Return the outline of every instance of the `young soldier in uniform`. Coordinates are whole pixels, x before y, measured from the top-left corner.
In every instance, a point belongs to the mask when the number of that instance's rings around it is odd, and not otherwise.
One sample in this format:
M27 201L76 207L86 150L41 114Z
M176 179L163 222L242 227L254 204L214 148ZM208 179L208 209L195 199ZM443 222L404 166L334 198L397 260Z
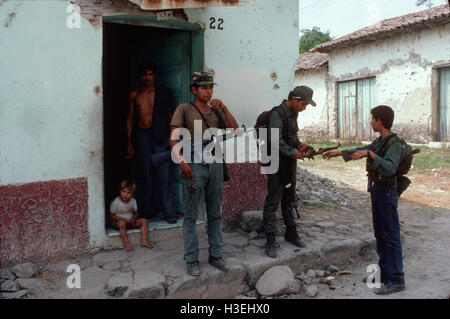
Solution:
M196 230L196 223L199 212L200 201L204 196L207 218L207 227L209 246L209 263L220 270L226 270L226 266L222 258L222 249L223 243L221 225L221 214L220 209L223 187L223 163L188 163L185 158L186 154L182 154L182 149L176 156L179 162L182 176L183 192L185 204L184 229L184 245L185 251L184 258L187 263L187 273L194 276L200 275L198 258L199 254L198 241ZM187 128L192 138L196 133L201 140L204 132L207 128L238 128L238 124L226 106L218 99L212 99L213 91L213 76L207 72L197 72L192 76L191 91L195 98L194 102L179 105L174 113L171 124L171 137L170 144L172 148L177 144L180 128ZM201 132L194 132L194 121L201 124Z
M369 190L371 194L373 224L379 258L379 265L381 273L381 281L384 285L374 293L384 295L405 290L405 280L403 270L402 252L398 214L397 209L398 201L397 186L395 174L400 161L404 158L406 153L405 146L398 141L389 146L384 156L377 155L391 138L395 138L396 134L391 132L394 116L393 110L389 106L380 105L371 110L372 117L371 126L375 132L379 132L380 136L369 145L357 148L335 152L329 151L322 156L326 159L342 155L344 161L357 160L366 157L369 181Z
M297 86L290 92L287 100L283 100L283 103L271 111L269 129L279 128L279 141L280 167L276 173L268 176L268 193L265 200L263 214L263 223L266 236L265 253L272 258L276 258L277 252L275 237L277 221L276 218L276 211L280 203L284 222L286 227L285 239L290 242L299 247L306 247L305 243L299 238L296 228L296 224L293 213L293 207L295 199L295 195L297 164L297 159L303 158L305 151L310 147L300 142L297 135L298 128L297 123L298 113L304 111L309 103L315 107L316 103L312 100L313 92L311 88L304 86ZM283 121L280 115L280 111L285 116ZM284 135L283 136L283 132L288 132Z

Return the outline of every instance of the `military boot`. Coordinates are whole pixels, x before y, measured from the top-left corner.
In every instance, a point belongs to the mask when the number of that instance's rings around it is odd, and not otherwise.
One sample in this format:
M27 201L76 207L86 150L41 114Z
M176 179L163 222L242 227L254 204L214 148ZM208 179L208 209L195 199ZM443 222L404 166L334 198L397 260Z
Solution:
M297 231L295 226L287 226L285 236L285 240L290 242L296 246L303 248L306 247L306 244L302 241L298 235Z
M277 257L277 250L275 237L275 233L266 233L266 238L265 251L268 257L275 258Z

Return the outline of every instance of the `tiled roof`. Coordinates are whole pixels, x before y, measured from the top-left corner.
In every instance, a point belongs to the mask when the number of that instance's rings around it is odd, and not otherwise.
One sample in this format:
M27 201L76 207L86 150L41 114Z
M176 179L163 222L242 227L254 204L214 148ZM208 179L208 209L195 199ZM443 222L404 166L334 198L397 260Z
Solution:
M381 39L388 38L393 36L407 33L413 31L418 31L436 26L444 25L450 23L450 8L448 4L434 7L430 9L405 15L383 20L375 24L346 35L337 39L332 40L319 45L310 50L312 52L329 52L334 49L339 48L353 46L363 43L372 42Z
M328 54L324 53L314 52L307 52L300 55L297 61L296 67L296 71L301 70L307 70L320 68L328 62Z

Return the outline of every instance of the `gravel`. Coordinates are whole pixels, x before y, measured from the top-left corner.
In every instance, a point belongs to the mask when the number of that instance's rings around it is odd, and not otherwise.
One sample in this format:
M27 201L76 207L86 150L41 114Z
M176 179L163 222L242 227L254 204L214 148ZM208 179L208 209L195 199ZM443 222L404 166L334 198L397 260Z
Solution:
M296 190L297 196L307 203L326 203L330 202L346 206L350 204L350 200L344 190L340 190L336 183L326 178L319 177L300 167L297 167L297 179Z

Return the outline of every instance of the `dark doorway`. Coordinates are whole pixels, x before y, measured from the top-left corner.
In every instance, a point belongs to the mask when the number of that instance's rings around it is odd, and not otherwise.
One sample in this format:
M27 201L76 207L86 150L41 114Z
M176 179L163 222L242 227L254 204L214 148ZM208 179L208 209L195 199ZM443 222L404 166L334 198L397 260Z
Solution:
M142 62L150 60L154 62L158 69L158 75L156 79L156 85L162 85L171 89L174 94L176 105L190 100L189 84L192 65L192 32L186 30L161 28L104 22L103 27L103 66L104 126L104 173L106 226L110 228L109 209L110 202L118 195L118 186L121 180L131 178L131 160L127 159L126 119L128 112L128 95L130 91L140 85L140 78L138 72L139 66ZM174 188L178 189L178 194L174 195L175 206L180 205L181 185L174 182ZM157 192L154 192L156 202L158 199Z

